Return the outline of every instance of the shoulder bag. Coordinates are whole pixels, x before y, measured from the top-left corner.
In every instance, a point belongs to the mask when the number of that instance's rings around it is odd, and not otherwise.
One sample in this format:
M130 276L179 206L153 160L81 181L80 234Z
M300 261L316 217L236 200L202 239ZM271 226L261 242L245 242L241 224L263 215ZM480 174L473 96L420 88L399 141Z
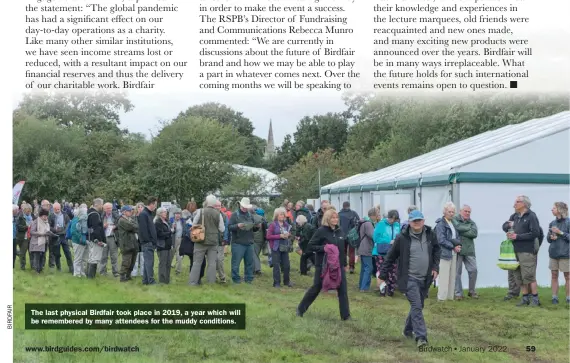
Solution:
M205 240L205 236L204 215L204 210L203 208L200 212L201 216L201 224L197 224L192 226L191 229L190 237L193 243L203 243Z

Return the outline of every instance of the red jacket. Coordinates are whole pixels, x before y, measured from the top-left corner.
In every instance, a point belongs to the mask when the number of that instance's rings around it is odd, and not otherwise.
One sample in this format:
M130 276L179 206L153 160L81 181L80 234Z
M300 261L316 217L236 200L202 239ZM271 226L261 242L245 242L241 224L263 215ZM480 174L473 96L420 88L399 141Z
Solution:
M226 215L228 219L230 219L232 214L231 211L225 208L221 208L221 212L225 214Z

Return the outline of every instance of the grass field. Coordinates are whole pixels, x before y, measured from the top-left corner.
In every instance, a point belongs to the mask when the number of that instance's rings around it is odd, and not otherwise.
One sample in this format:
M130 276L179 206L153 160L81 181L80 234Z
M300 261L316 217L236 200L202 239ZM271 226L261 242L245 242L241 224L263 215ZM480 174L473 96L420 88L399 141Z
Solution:
M39 362L68 363L94 362L99 363L123 362L127 363L244 362L316 362L320 363L425 362L569 362L569 310L562 304L555 306L550 304L550 288L541 288L543 308L515 308L515 302L502 302L506 289L480 289L480 300L451 301L443 303L435 302L436 289L432 289L424 310L430 344L434 347L451 347L451 352L419 352L412 341L405 339L401 333L409 308L407 300L399 294L392 298L380 298L373 293L363 294L357 291L358 274L348 275L350 308L354 321L340 321L336 294L321 294L302 319L295 316L295 309L313 278L298 276L298 255L292 254L292 278L295 288L272 289L271 271L265 264L263 276L255 280L253 284L233 284L193 287L187 285L188 273L176 276L173 271L171 284L143 287L139 277L128 283L119 283L117 278L97 276L96 280L75 279L69 273L44 271L42 276L16 268L14 278L14 362L31 363ZM246 331L170 330L145 331L123 330L94 331L84 330L24 330L24 303L119 303L247 303L247 327ZM25 347L48 346L139 346L139 353L25 353ZM507 352L492 353L487 350L489 345L506 347ZM459 352L464 348L485 347L485 353ZM526 346L535 346L535 352L526 352ZM184 259L184 271L188 270L189 260ZM226 272L229 272L229 258L226 258ZM506 273L496 278L506 280Z

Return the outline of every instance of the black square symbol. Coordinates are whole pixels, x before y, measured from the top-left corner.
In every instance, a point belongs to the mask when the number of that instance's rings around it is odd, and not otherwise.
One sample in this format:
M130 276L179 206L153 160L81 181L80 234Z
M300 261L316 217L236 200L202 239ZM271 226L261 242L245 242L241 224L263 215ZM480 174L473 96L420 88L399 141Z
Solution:
M510 81L510 88L517 88L517 81Z

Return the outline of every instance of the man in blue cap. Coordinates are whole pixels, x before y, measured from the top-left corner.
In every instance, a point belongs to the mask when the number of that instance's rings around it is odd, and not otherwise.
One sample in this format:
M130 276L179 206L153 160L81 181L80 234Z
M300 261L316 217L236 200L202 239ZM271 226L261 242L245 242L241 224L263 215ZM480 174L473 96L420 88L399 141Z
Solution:
M395 240L382 265L379 278L379 286L383 285L394 263L398 260L398 289L405 294L410 303L410 311L405 323L403 335L408 338L416 338L418 348L422 347L427 345L427 331L423 315L424 300L431 284L438 276L441 250L435 232L431 227L424 225L424 215L418 210L413 210L408 217L408 223Z
M139 248L138 242L136 234L138 231L138 224L136 219L132 218L133 209L130 205L126 205L121 208L122 214L118 221L118 242L122 257L122 261L120 273L120 281L125 282L131 280L131 274L133 270Z

